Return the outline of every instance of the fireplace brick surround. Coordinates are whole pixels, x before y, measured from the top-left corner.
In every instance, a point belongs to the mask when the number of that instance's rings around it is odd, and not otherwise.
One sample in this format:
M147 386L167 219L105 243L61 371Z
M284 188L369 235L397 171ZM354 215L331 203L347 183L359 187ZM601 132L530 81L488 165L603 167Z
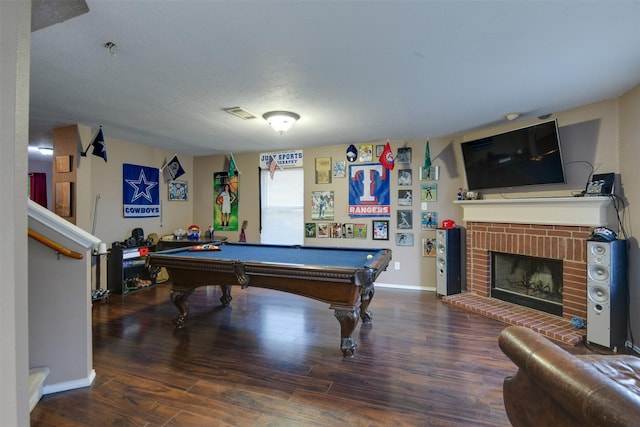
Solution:
M578 344L586 333L585 329L574 329L570 320L576 316L586 321L587 300L586 289L586 241L594 227L603 226L611 227L613 219L610 202L606 197L581 198L562 198L489 200L454 202L463 206L466 229L466 293L443 297L443 302L512 324L527 326L550 338L570 344ZM559 317L499 300L490 297L491 251L563 260L563 316Z

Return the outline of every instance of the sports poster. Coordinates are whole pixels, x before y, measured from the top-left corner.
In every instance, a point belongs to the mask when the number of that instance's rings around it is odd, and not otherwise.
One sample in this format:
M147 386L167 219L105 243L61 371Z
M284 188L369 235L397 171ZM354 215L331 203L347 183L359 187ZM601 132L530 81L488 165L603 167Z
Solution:
M158 168L149 167L130 164L123 164L123 214L125 218L160 217L160 194L159 190L160 172Z
M351 217L389 217L391 213L390 194L390 175L389 170L379 163L371 164L356 164L349 165L349 198L348 215Z
M238 175L236 172L233 177L228 178L228 172L219 172L214 173L213 186L213 198L214 202L213 213L213 222L215 230L230 231L239 231L238 208L239 187L238 182Z

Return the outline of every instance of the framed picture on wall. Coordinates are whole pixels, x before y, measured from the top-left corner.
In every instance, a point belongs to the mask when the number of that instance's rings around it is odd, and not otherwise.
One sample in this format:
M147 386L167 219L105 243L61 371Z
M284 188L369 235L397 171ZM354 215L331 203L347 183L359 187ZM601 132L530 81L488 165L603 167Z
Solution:
M373 234L373 240L389 240L389 220L372 220Z
M405 190L398 190L398 205L401 206L412 206L413 193L411 189L407 189Z
M398 185L403 186L408 186L412 185L412 170L410 169L400 169L398 172Z
M310 222L309 223L305 223L305 237L308 238L315 238L317 232L316 223Z
M352 223L346 223L344 224L343 225L343 237L348 238L354 238L354 224Z
M396 245L399 246L413 246L413 237L414 237L413 233L396 233Z
M329 236L329 224L326 222L322 222L317 224L317 237L320 238L328 238Z
M411 163L412 159L412 151L411 147L399 147L398 150L396 159L398 163Z
M168 186L168 201L188 201L188 183L185 181L169 181Z
M354 238L365 239L367 238L367 224L365 223L355 223L354 226L353 230L354 234Z
M412 219L412 211L410 210L397 210L397 228L400 229L412 229L413 220Z
M422 241L422 256L427 257L435 257L436 255L436 239L433 237L429 238L423 238Z

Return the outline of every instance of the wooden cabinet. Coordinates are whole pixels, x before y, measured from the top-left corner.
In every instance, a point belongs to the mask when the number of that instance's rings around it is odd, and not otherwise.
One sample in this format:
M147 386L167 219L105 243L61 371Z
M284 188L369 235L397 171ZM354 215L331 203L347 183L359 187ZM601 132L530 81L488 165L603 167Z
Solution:
M107 282L109 293L124 294L132 292L154 285L157 274L149 269L146 264L147 254L155 248L152 246L146 246L130 248L125 248L118 246L114 246L110 251L107 258Z

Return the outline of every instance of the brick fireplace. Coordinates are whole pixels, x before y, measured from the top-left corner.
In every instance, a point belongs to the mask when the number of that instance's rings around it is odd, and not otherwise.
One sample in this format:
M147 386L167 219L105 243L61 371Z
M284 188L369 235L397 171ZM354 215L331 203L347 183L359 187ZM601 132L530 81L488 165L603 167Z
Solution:
M585 330L574 330L569 321L576 316L586 320L586 241L594 227L602 226L613 228L616 216L607 197L551 198L478 200L453 202L461 205L466 226L466 293L442 298L444 302L459 306L509 323L530 326L549 337L572 343L579 342ZM522 308L490 297L491 271L491 252L496 252L562 260L563 307L561 317L539 312L529 308Z
M593 227L578 226L498 223L468 222L467 227L467 242L466 262L469 274L467 280L467 291L485 297L490 297L490 251L562 260L563 264L562 280L563 286L563 306L562 317L570 320L574 317L586 318L586 241Z

